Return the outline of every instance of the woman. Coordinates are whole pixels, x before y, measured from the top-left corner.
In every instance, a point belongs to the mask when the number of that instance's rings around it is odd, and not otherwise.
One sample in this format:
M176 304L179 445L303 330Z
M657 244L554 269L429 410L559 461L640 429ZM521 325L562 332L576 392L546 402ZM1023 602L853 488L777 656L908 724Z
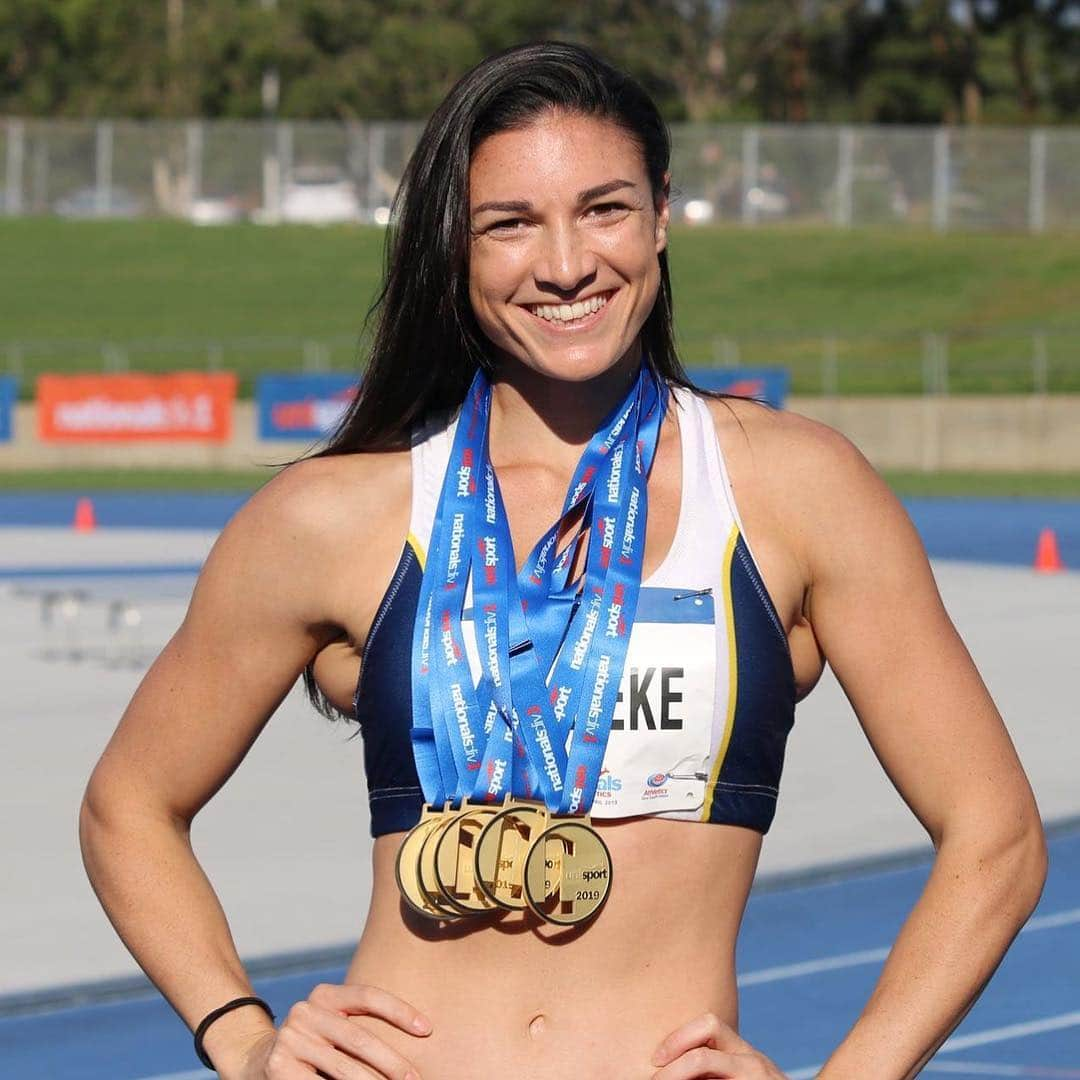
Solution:
M688 391L673 349L666 252L669 216L668 138L654 105L635 84L576 46L544 44L514 49L481 63L452 90L426 129L404 179L373 353L361 395L326 453L290 466L257 493L222 533L198 581L185 622L143 680L89 784L80 821L87 869L110 918L141 965L193 1030L204 1018L201 1047L223 1078L471 1077L780 1078L778 1067L739 1037L734 944L772 806L793 705L815 685L827 657L849 696L877 756L937 847L932 875L897 940L867 1008L822 1070L822 1080L913 1077L969 1009L1038 899L1046 867L1042 831L1031 792L996 709L942 607L922 547L900 505L855 449L831 429L748 401L708 399ZM417 668L410 655L427 550L442 534L433 523L456 429L452 422L479 367L491 379L489 449L518 563L559 516L582 451L637 380L653 379L668 403L649 448L648 511L631 652L591 810L615 868L609 900L593 920L567 932L525 913L445 922L423 919L398 895L394 859L423 802L409 740L416 737ZM374 883L368 922L343 986L318 986L277 1028L256 1004L214 1011L252 993L218 902L189 845L189 823L238 763L302 670L329 704L350 713L362 657L364 677L356 697L372 799Z

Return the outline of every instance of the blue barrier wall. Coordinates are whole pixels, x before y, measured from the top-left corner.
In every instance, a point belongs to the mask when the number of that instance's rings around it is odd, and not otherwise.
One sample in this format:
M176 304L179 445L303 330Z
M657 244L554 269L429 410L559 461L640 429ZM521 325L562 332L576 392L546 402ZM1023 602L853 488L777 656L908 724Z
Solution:
M789 391L790 377L789 371L782 367L727 368L693 367L688 369L688 374L694 384L704 389L758 399L776 408L781 408Z
M256 385L258 432L260 439L319 439L331 432L356 392L356 377L347 373L319 373L315 374L271 374L260 376ZM688 369L692 381L703 388L762 400L777 408L782 407L788 392L790 379L787 369L779 367L745 368L712 368L699 367Z
M11 376L0 376L0 442L12 440L14 406L17 396L17 379Z
M320 373L316 374L272 374L260 376L256 385L256 397L259 438L264 439L320 439L332 431L356 392L357 376L346 373Z

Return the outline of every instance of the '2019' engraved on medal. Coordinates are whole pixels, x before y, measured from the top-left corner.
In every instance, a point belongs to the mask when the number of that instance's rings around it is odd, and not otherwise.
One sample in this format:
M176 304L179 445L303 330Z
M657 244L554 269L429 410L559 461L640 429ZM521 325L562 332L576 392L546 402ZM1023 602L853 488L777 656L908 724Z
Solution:
M526 900L531 910L546 921L561 925L571 925L586 921L597 913L608 897L611 885L611 860L609 851L597 832L583 820L561 820L554 823L540 835L530 849L525 865L524 882Z

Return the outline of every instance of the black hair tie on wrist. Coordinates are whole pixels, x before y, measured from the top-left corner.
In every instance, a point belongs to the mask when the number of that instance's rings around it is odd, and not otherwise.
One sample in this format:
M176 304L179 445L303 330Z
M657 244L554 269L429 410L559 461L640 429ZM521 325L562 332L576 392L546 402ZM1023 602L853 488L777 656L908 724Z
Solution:
M203 1039L206 1031L212 1023L231 1010L248 1005L257 1005L266 1011L272 1023L276 1018L269 1005L260 998L252 996L247 996L234 999L210 1012L199 1024L194 1033L194 1049L199 1060L204 1066L212 1071L216 1071L203 1046Z

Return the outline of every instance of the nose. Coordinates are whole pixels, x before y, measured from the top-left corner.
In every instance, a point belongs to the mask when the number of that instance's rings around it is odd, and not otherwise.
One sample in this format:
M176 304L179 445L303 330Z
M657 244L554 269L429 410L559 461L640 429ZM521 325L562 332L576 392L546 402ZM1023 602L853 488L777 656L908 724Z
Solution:
M590 250L586 237L572 224L563 222L556 224L545 230L542 250L534 271L538 286L548 288L563 294L572 295L591 278L596 274L597 266L595 254Z

